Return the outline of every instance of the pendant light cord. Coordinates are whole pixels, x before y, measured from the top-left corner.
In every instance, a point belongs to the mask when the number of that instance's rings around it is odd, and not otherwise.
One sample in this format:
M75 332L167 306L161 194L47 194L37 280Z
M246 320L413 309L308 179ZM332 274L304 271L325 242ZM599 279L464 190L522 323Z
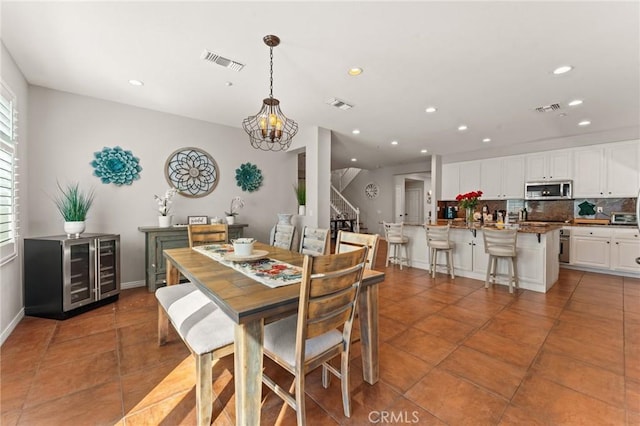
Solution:
M270 47L270 98L273 99L273 47Z

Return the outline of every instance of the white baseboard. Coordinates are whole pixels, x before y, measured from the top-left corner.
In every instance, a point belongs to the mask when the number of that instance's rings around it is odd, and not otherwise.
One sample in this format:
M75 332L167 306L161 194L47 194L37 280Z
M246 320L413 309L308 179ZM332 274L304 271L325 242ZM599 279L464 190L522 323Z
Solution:
M121 283L121 289L128 289L147 286L146 285L146 281L144 280L140 280L136 281L129 282L123 283Z
M24 318L25 314L24 308L22 308L13 319L6 328L0 335L0 347L13 331L21 320Z

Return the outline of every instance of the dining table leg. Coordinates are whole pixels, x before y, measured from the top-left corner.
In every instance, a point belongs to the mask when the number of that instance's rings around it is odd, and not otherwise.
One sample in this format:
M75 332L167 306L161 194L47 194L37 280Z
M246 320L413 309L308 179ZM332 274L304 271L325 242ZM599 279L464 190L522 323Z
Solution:
M359 296L359 316L361 337L363 370L363 379L370 384L375 384L379 378L379 366L378 347L379 343L378 332L378 284L366 286L362 288Z
M179 271L175 266L170 259L166 259L166 284L167 286L177 284L179 283L179 275L180 275Z
M247 426L259 426L260 418L262 383L263 353L264 323L262 318L249 322L235 325L235 336L234 369L235 391L236 425Z

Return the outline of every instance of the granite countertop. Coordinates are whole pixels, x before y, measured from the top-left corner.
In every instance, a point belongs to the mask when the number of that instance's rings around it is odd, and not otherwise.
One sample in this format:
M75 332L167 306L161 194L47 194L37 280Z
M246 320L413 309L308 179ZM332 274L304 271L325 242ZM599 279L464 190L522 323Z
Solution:
M502 225L504 228L500 228L497 223L487 223L483 225L479 222L475 222L472 228L477 230L481 230L483 226L490 228L503 229L508 229L513 226L517 226L518 232L523 233L544 234L553 231L558 230L563 228L564 224L560 223L551 223L537 222L521 223ZM452 229L470 229L471 227L467 226L462 220L453 220L451 226ZM448 221L440 219L438 221L438 225L446 225Z

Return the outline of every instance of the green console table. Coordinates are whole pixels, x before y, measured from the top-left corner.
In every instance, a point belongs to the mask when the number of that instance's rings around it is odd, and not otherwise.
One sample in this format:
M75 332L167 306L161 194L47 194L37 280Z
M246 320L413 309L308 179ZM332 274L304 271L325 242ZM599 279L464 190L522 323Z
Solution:
M145 275L146 285L149 292L154 292L158 287L166 286L166 265L163 256L163 250L177 248L188 247L188 235L186 226L159 227L153 226L142 226L137 229L145 234ZM229 239L239 238L243 237L243 229L249 226L246 224L229 225Z

